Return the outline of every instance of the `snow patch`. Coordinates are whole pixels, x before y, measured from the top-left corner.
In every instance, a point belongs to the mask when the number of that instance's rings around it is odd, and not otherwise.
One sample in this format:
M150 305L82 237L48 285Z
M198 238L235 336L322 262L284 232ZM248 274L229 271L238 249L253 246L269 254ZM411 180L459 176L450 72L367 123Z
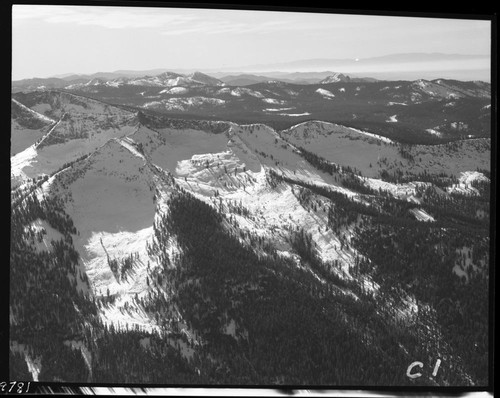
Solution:
M33 381L38 382L38 376L41 372L42 364L41 366L42 357L40 356L34 358L29 355L28 346L24 344L18 344L17 341L10 341L10 350L20 353L24 355L28 370L32 374Z
M232 96L239 97L243 95L249 95L254 97L263 99L264 95L261 93L257 91L255 91L245 87L238 87L231 90L227 89L225 89L219 90L220 94L222 92L227 93L229 92Z
M292 114L284 113L279 113L279 115L293 117L306 116L311 114L309 112L305 112L303 113Z
M429 128L429 129L424 130L430 134L440 137L442 137L442 133L434 129Z
M408 104L401 102L388 102L387 106L388 105L389 106L400 105L404 106L408 106Z
M332 99L336 96L333 93L327 90L320 88L318 88L315 92L319 94L325 98L328 99Z
M263 98L262 101L270 104L279 105L284 105L285 103L286 102L282 100L278 100L273 98Z
M25 230L31 230L35 234L34 239L34 247L37 252L45 251L50 252L52 249L52 241L57 241L63 239L64 237L61 233L50 226L45 220L37 219L25 228ZM36 234L40 234L41 238L41 241L38 240Z
M189 90L187 88L183 87L174 87L170 88L164 89L159 92L159 94L180 94L184 94L188 93Z
M294 109L293 107L289 107L287 108L268 108L264 109L264 111L269 112L276 112L290 110Z
M414 196L416 193L416 188L430 186L430 183L418 182L417 181L401 184L397 184L373 178L364 178L363 180L366 184L370 188L377 191L382 190L388 192L393 196L400 199L405 199L412 202L417 203L421 202Z
M418 208L413 208L415 209L411 209L410 211L415 217L418 221L429 222L435 222L435 220L433 217L423 210Z

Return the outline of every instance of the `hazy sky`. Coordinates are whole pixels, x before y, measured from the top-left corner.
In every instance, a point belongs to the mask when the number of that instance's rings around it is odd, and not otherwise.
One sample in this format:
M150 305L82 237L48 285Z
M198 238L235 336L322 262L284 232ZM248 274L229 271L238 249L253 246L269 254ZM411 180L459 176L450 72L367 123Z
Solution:
M490 21L477 20L330 14L202 9L28 5L14 5L12 9L12 80L35 77L46 77L60 74L106 72L123 69L142 70L159 68L203 70L282 62L313 58L365 58L397 53L436 52L451 54L475 54L488 55L490 51Z

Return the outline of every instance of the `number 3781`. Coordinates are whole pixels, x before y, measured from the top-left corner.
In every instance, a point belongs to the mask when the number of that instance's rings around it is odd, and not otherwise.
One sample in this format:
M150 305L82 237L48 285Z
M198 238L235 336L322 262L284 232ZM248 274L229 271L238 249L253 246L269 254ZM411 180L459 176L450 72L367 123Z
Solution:
M0 391L2 392L15 393L28 393L29 391L31 382L26 382L28 383L23 382L13 381L8 382L2 381L4 382L0 382Z

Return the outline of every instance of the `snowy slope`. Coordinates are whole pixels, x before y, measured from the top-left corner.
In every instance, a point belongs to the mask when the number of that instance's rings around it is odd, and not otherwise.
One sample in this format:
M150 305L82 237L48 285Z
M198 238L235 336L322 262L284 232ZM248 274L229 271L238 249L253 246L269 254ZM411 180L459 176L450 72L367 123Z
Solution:
M490 181L483 173L476 171L465 171L460 173L459 182L456 184L454 184L446 190L450 193L470 194L474 195L478 194L478 190L471 184L477 181Z
M348 277L348 270L356 253L341 253L339 238L326 228L326 208L314 212L302 206L298 198L299 186L291 187L285 184L276 189L269 185L267 177L270 170L298 181L330 188L351 196L355 194L340 186L333 176L319 171L308 163L272 129L263 125L251 125L241 126L233 124L227 133L215 134L193 129L161 129L157 131L141 126L126 138L109 142L83 162L90 162L93 172L87 171L71 185L71 213L77 227L81 232L79 242L89 277L97 290L103 294L108 289L122 297L139 291L135 288L113 282L113 274L106 267L106 253L122 257L133 249L139 252L141 259L146 240L151 238L154 211L149 202L151 193L143 181L154 181L156 167L172 174L179 185L214 207L224 204L238 220L240 227L265 238L284 255L289 256L292 251L289 241L290 230L300 227L311 233L321 259L327 262L340 261L343 277ZM240 203L250 211L251 218L235 215L232 203ZM128 149L140 147L143 152L134 154ZM135 171L141 169L141 185ZM124 322L136 322L130 319L120 318ZM94 216L84 217L91 212ZM123 179L128 181L124 186Z
M86 97L66 92L58 91L36 91L27 93L18 93L15 98L23 104L36 112L55 120L56 120L66 113L77 114L87 114L104 113L110 115L121 115L127 112L118 107L107 104L103 102Z
M317 154L327 160L343 166L348 166L357 168L364 176L373 177L378 177L381 167L377 165L377 161L383 158L399 158L396 147L386 138L368 134L356 129L334 124L316 121L312 121L299 124L289 129L282 132L281 136L291 143L300 146L309 151Z
M491 96L491 92L487 87L487 85L481 82L467 83L443 79L437 79L432 81L428 81L423 79L420 79L412 83L413 88L422 94L427 95L433 98L444 99L457 99L467 97L489 98Z
M155 131L141 125L137 131L130 137L137 143L143 145L144 151L150 158L153 163L163 169L175 173L179 162L183 160L190 159L194 154L215 153L224 151L227 143L227 137L223 134L210 134L200 130L192 129L176 129L168 128Z
M320 81L320 84L326 84L342 82L348 82L350 81L350 77L341 73L335 73L329 76Z
M27 148L42 138L47 131L56 121L29 108L13 98L11 100L11 130L10 134L11 148L10 150L11 156L20 152Z
M80 271L86 275L89 281L92 296L105 304L99 306L99 315L102 322L118 329L133 329L138 327L147 332L157 331L161 329L152 313L148 312L137 302L153 291L148 280L159 265L158 259L148 254L147 246L152 245L155 240L153 224L158 222L168 209L167 202L172 191L172 180L167 173L152 163L150 157L144 155L138 138L143 137L140 133L127 137L110 139L86 158L77 161L48 180L41 189L45 194L61 198L65 203L65 209L73 221L78 233L73 235L73 244L80 256ZM168 337L168 342L173 346L180 345L182 354L190 358L194 350L178 337ZM178 329L193 338L185 322L176 309L172 308L169 313L173 316ZM179 252L173 237L168 252L171 257ZM122 273L123 261L128 258L133 258L131 268ZM115 260L120 264L116 269L111 265ZM142 131L153 132L143 127ZM33 228L39 228L37 223Z
M159 94L175 94L173 95L185 94L189 92L189 89L188 89L184 87L179 87L175 86L177 87L168 88L164 89L159 92Z
M455 99L461 98L465 96L462 92L457 91L450 87L445 85L439 84L439 81L433 82L422 79L415 81L412 85L413 88L418 91L418 93L438 98Z
M363 176L372 177L379 177L382 170L392 171L398 170L411 172L415 174L426 172L433 174L438 174L442 172L458 177L461 172L470 171L479 168L489 169L491 144L489 139L479 139L459 141L454 143L438 145L416 145L406 148L414 158L413 162L403 157L400 152L399 145L384 137L379 136L356 129L330 123L315 121L302 123L282 132L282 137L293 144L299 145L307 150L317 154L327 160L343 166L349 166L355 168L361 172Z
M66 109L72 108L68 113L63 113L57 122L53 124L43 137L37 142L11 158L11 184L20 184L28 178L32 178L44 174L50 174L57 170L66 163L92 152L112 138L122 137L131 133L136 129L137 119L135 114L97 101L89 100L83 104L86 104L85 112L81 112L82 109L74 110L72 104L60 104L60 108L51 108L53 113L59 113Z
M352 196L352 192L340 186L331 175L318 171L298 155L293 147L285 143L275 131L264 125L233 125L225 138L226 144L217 136L206 138L205 151L201 153L188 152L186 147L181 144L184 135L174 135L170 131L170 145L177 138L177 148L187 156L192 156L183 160L178 160L174 175L179 186L193 193L197 197L218 209L221 205L237 220L240 229L264 238L283 255L295 257L289 241L291 231L300 228L311 234L321 259L329 264L337 260L341 266L337 271L344 278L351 278L348 271L358 253L354 252L341 252L339 237L326 228L328 207L321 207L316 211L304 208L298 198L300 187L283 184L275 188L271 187L266 178L270 170L300 182L305 182L329 188ZM251 216L247 217L237 214L232 208L236 203L248 210ZM163 151L163 158L169 158L168 153ZM322 199L316 196L316 200L319 204ZM153 158L158 149L152 152ZM197 142L203 141L199 136ZM350 233L345 231L346 237ZM209 147L210 140L213 146ZM217 140L219 145L214 145Z
M147 263L151 262L146 253L146 241L152 237L155 213L154 186L160 184L147 164L145 159L127 140L111 139L86 159L59 173L47 182L49 193L67 199L66 210L73 220L79 234L74 237L74 245L81 257L82 267L89 279L93 295L98 298L106 297L108 293L117 297L115 304L102 308L101 316L104 322L130 326L139 325L150 330L154 327L146 314L135 306L133 300L136 293L141 296L147 292L146 273ZM112 271L109 264L109 259L121 260L132 254L138 256L130 272L124 276ZM124 311L125 303L128 303L128 311Z

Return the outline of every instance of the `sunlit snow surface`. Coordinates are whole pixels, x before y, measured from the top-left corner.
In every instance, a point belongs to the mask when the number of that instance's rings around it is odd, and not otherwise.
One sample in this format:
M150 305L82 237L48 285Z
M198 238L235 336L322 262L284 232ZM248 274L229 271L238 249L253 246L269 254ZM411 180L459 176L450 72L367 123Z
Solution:
M336 96L333 93L328 90L320 88L319 87L316 91L316 93L320 94L323 97L327 99L332 99Z
M465 171L460 173L459 180L458 184L454 184L446 190L450 193L468 194L476 195L480 192L472 184L473 182L480 181L490 181L483 173L476 171Z

